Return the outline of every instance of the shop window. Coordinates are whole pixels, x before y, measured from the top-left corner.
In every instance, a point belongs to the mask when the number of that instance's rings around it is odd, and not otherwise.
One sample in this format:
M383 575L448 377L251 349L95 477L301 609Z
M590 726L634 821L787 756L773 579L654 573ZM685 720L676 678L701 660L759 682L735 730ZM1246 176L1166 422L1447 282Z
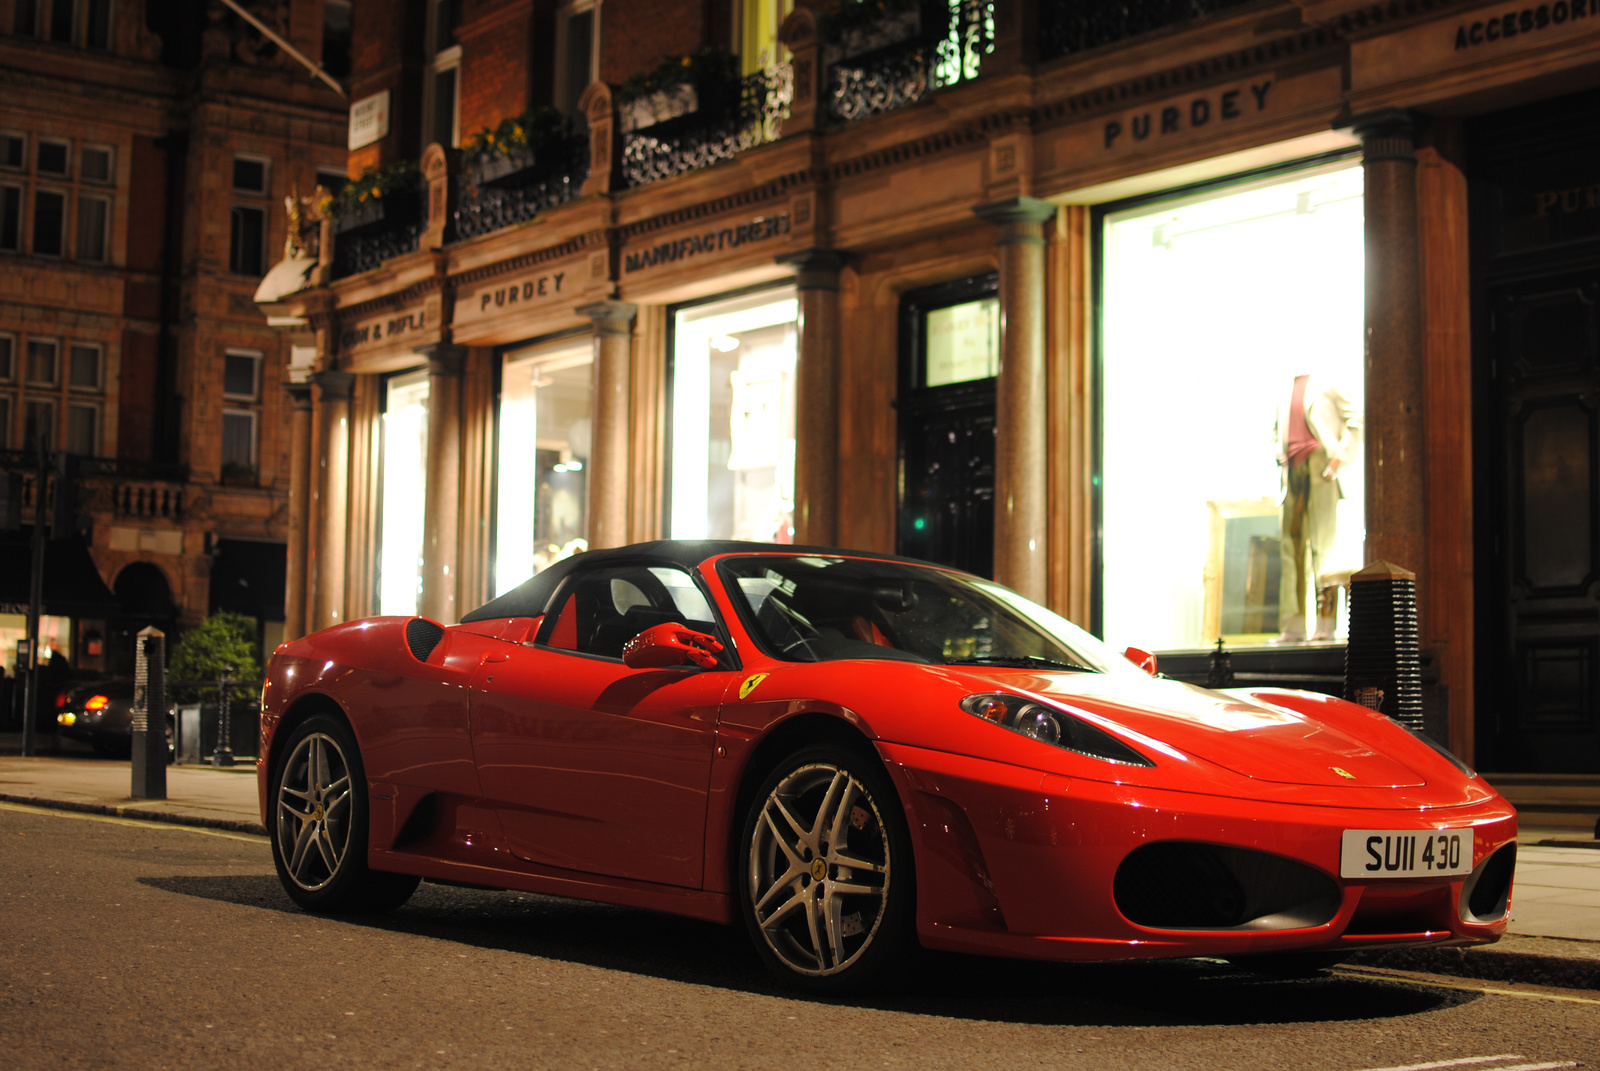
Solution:
M54 403L48 400L28 399L25 404L23 449L31 453L35 451L42 436L48 450L55 446Z
M36 190L34 197L33 226L33 252L38 255L49 256L60 256L63 251L66 197L63 193L47 190Z
M79 343L72 343L69 352L69 386L75 390L99 391L101 386L102 350L98 345Z
M265 158L253 156L236 155L233 162L232 181L234 191L238 193L264 195L268 192L270 161Z
M426 369L387 378L382 422L378 598L380 615L409 615L417 612L422 580L421 568L425 531L426 478L429 382Z
M1333 595L1349 569L1360 567L1364 536L1360 419L1363 378L1363 174L1359 165L1345 162L1177 198L1113 206L1101 215L1101 563L1103 635L1114 644L1160 649L1209 647L1219 636L1234 644L1337 638L1346 628ZM1289 438L1301 460L1280 465Z
M234 274L257 276L262 275L265 244L266 213L264 209L252 206L237 205L232 208L231 220L229 269Z
M459 144L459 70L461 62L461 49L454 36L461 19L461 0L430 0L427 43L427 91L425 103L425 130L429 142L436 142L448 148Z
M38 142L36 168L39 174L66 177L69 172L69 146L67 142L42 139Z
M224 355L224 394L226 398L255 401L259 393L259 371L262 355L259 351L229 349Z
M65 658L71 659L72 618L41 614L39 620L39 644L42 660L48 662L52 654L59 653ZM18 641L26 639L28 635L28 617L24 614L0 613L0 652L4 652L5 667L9 676L15 669L14 660Z
M110 203L107 198L79 195L77 203L78 207L75 251L77 260L101 264L106 260Z
M94 456L98 450L97 428L98 422L98 411L96 407L87 405L69 405L68 410L67 435L66 449L68 453L84 456Z
M748 539L769 542L792 542L793 530L796 330L797 302L792 287L681 309L675 313L671 376L672 386L669 533L672 538Z
M57 362L59 347L57 341L44 339L29 339L27 346L27 357L26 380L30 386L54 386L57 382Z
M497 596L550 565L587 548L587 485L591 435L592 383L592 345L585 340L510 352L503 359L499 420L495 581Z
M221 467L224 480L233 480L251 477L255 475L257 454L256 415L252 410L224 409L222 420L222 438Z
M14 252L20 251L22 190L12 186L0 186L0 250Z
M114 181L114 150L107 146L84 145L80 155L80 179L85 182L108 184Z
M15 132L0 132L0 169L15 170L22 170L26 164L26 135Z
M112 0L87 0L87 8L85 32L85 46L90 49L109 50L111 41L111 12Z
M596 0L574 0L561 6L557 15L556 85L557 108L576 116L582 95L590 84L598 78L599 50L598 18L599 6Z

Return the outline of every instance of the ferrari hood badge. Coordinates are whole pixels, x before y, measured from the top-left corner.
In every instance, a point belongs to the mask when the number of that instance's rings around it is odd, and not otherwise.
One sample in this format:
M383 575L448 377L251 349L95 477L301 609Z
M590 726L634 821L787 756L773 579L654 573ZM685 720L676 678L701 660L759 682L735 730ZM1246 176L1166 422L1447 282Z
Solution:
M1355 776L1344 769L1333 765L1330 769L1342 777L1348 779L1356 779Z
M739 697L741 700L745 698L750 694L769 676L765 673L756 673L747 678L741 685L739 689Z

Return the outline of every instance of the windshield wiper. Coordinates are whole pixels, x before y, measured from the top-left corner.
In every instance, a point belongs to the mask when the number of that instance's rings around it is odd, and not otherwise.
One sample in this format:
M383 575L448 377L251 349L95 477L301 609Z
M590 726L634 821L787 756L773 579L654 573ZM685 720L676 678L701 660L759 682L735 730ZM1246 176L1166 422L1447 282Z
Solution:
M989 665L1005 667L1032 668L1032 667L1062 669L1085 672L1100 672L1092 667L1031 655L990 655L945 659L946 665Z

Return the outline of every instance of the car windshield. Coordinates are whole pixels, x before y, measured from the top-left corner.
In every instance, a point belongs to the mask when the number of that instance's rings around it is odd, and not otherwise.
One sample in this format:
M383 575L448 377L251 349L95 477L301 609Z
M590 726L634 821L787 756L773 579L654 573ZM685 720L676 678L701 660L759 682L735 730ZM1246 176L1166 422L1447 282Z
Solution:
M925 663L1144 674L1136 667L1066 619L995 583L938 568L871 559L800 555L750 555L725 558L717 565L731 597L762 649L781 660L806 662L863 658L893 659Z

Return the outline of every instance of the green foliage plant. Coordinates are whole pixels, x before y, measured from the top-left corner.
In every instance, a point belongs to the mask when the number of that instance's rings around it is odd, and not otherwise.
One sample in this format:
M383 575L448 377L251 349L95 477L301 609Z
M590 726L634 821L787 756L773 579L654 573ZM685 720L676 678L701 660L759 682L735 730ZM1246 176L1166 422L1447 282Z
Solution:
M183 634L174 647L167 668L168 679L177 682L216 681L225 667L231 667L229 674L234 681L258 682L263 672L256 656L256 630L254 620L241 614L226 611L214 614ZM218 690L214 685L210 687L187 688L179 690L204 701L216 701ZM239 698L242 692L234 690L233 699Z
M493 159L527 153L536 155L542 147L563 137L567 133L565 119L559 111L549 106L541 106L520 115L506 118L493 128L486 127L469 136L462 147L462 163L468 167L482 166Z
M724 48L709 46L688 54L665 57L655 68L630 75L617 90L614 98L618 104L625 104L680 85L691 84L700 87L735 82L739 77L739 58Z
M316 207L328 218L338 219L371 202L405 192L420 191L423 176L416 161L403 160L383 167L370 167Z

